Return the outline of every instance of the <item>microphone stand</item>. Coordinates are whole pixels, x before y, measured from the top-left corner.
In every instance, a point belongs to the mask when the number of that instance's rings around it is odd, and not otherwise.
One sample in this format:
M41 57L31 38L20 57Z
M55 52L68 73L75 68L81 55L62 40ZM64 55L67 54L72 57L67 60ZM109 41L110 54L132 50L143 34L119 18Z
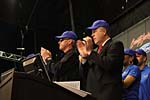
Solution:
M24 34L22 29L20 30L21 38L21 47L20 48L16 48L19 52L20 50L20 55L23 56L23 52L25 51L24 44Z
M20 53L23 57L23 52L25 51L24 44L24 33L27 32L28 32L29 28L28 30L29 23L30 25L31 20L36 8L39 1L40 0L36 0L31 12L27 21L27 24L25 26L25 30L23 29L20 30L21 38L21 47L16 49L21 52ZM22 5L21 0L18 0L19 4L19 7L22 9L23 6ZM36 37L36 35L34 35L34 40ZM36 45L35 40L34 43ZM34 32L34 34L35 34L35 33ZM36 47L37 46L35 46L35 47ZM36 52L36 49L35 50Z

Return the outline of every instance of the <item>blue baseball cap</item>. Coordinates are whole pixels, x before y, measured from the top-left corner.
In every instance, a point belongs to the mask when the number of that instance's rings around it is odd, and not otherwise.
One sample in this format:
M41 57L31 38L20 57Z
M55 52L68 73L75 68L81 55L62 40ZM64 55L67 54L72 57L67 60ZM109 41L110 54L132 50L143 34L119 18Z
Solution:
M140 49L136 49L135 52L141 55L146 56L147 56L146 52L144 50Z
M135 55L135 51L131 49L127 48L125 49L124 50L124 54L127 55L134 56Z
M33 53L29 54L26 58L31 58L37 55Z
M59 39L68 38L76 40L78 38L76 34L77 33L75 33L72 31L67 31L63 32L61 36L57 36L55 37Z
M87 27L87 29L94 30L100 27L103 27L107 29L108 31L109 25L105 20L98 20L94 22L91 27Z

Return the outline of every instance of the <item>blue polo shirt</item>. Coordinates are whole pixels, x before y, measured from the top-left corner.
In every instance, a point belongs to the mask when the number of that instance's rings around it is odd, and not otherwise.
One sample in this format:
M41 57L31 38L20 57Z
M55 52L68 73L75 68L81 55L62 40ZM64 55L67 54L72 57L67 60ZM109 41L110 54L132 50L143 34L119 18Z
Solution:
M127 88L123 88L123 100L138 99L139 93L139 88L141 75L140 68L139 70L138 66L134 65L130 65L123 71L122 76L123 81L128 75L135 77L136 79L133 83L132 85Z
M139 92L139 100L150 100L150 68L147 66L146 65L143 69L142 71L141 69L141 78Z

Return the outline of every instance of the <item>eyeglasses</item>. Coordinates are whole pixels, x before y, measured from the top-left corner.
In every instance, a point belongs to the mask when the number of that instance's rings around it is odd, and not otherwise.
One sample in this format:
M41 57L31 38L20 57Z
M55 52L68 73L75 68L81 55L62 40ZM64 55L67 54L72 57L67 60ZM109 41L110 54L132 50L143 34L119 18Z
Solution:
M62 38L64 39L60 39L59 42L61 42L65 40L69 40L69 38Z

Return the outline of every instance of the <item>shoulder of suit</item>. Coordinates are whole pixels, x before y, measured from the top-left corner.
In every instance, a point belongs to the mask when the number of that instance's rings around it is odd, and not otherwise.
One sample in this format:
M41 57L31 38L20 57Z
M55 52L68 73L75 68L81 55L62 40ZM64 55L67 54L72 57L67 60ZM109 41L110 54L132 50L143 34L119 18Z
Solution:
M122 45L123 47L123 43L121 41L111 40L107 42L105 46L106 48L111 46L114 45L120 45L121 46Z
M112 43L110 44L123 44L123 42L122 41L114 40L110 42Z

